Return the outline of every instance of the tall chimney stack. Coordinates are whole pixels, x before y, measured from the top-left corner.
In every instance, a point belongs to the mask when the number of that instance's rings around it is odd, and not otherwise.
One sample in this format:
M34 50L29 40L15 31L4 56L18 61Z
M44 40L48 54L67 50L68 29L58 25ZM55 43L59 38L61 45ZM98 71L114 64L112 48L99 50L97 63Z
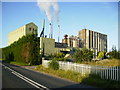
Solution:
M60 39L60 25L58 25L58 43Z
M44 33L45 25L45 18L42 23L42 29L40 35L40 37L44 37Z
M49 26L49 38L53 38L53 32L52 27L52 23L50 23Z

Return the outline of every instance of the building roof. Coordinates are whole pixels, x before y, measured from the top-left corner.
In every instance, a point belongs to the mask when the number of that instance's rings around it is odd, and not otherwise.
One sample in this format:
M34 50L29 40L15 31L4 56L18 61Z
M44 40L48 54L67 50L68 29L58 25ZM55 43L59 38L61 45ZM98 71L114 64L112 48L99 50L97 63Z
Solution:
M37 28L38 26L32 22L29 23L24 25L8 33L9 35L9 33L13 33L13 32L18 30L20 28L30 24L34 24Z
M78 32L85 30L93 31L94 32L102 34L107 36L108 35L100 32L99 32L87 29L83 29Z

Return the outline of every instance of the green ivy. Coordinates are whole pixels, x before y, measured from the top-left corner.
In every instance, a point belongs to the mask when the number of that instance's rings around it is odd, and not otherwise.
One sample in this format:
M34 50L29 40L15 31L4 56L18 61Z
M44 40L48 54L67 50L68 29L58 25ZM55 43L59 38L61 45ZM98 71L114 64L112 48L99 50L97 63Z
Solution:
M9 61L23 62L27 64L34 65L32 64L36 64L40 62L40 58L39 51L40 51L39 46L39 40L37 36L33 34L32 35L28 35L24 36L21 38L19 38L19 40L14 42L14 43L9 46L6 47L2 49L2 55L3 59L6 59L4 60L11 62Z

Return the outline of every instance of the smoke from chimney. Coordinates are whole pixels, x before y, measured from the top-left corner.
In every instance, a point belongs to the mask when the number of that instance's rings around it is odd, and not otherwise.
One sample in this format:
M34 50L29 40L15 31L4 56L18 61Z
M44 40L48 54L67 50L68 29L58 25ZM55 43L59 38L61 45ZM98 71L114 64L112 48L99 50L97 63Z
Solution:
M45 11L45 12L50 23L52 23L53 14L52 13L52 8L53 8L55 12L55 16L58 23L59 21L59 7L57 3L57 0L37 0L38 5L40 9L40 10Z

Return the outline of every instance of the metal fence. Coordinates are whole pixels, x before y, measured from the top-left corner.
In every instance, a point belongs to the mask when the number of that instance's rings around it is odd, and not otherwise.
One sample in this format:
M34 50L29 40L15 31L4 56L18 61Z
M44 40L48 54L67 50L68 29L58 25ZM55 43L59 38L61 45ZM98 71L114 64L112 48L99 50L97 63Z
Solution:
M99 75L102 79L106 79L120 81L120 75L119 77L120 73L120 67L118 66L112 67L114 66L94 66L82 64L80 64L69 62L65 62L59 61L59 69L65 70L69 70L81 73L82 75L89 74L94 74ZM44 60L43 66L44 65L46 67L48 67L48 64L49 60Z

